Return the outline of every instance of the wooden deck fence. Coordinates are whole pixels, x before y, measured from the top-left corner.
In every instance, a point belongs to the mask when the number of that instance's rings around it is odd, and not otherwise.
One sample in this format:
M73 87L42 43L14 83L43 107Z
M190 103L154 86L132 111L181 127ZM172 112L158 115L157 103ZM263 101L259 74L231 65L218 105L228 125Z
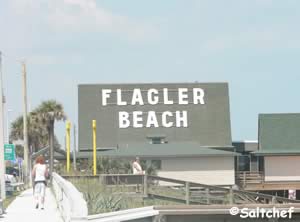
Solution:
M259 172L254 172L245 171L241 172L238 172L236 178L237 182L240 186L245 187L249 184L259 184L264 183L264 176L263 172L257 171Z
M182 203L189 205L192 204L202 205L221 204L247 204L251 203L264 204L269 204L300 203L300 200L291 200L286 198L253 192L249 192L228 187L214 186L187 181L149 175L116 174L103 174L95 176L62 176L66 179L82 178L99 180L99 182L108 186L122 185L125 186L138 186L142 188L141 193L144 198L153 198ZM253 180L258 182L260 180Z

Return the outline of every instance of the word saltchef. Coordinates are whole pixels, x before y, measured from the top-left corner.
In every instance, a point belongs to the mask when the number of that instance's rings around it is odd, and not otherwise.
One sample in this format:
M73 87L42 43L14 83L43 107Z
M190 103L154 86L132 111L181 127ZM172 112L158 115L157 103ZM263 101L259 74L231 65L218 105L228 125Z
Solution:
M172 89L172 91L167 88L159 89L150 88L146 90L137 88L132 90L126 90L118 89L114 90L110 89L102 89L102 106L114 105L121 106L142 106L147 105L153 106L161 104L168 105L180 105L184 106L190 103L203 105L205 104L204 97L204 90L200 88L191 88L193 89L184 88ZM118 116L119 120L119 128L126 128L130 127L137 128L148 127L146 128L155 127L167 127L165 128L174 127L188 127L188 112L184 110L172 111L167 110L163 112L157 112L149 110L150 111L141 111L137 110L129 112L125 111L120 111Z

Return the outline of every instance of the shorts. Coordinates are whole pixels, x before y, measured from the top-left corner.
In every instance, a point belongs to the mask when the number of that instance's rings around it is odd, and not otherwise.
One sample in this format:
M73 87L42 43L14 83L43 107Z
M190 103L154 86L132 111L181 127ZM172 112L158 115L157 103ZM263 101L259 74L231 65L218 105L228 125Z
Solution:
M44 182L37 182L34 187L34 195L37 196L45 197L45 194L46 186Z

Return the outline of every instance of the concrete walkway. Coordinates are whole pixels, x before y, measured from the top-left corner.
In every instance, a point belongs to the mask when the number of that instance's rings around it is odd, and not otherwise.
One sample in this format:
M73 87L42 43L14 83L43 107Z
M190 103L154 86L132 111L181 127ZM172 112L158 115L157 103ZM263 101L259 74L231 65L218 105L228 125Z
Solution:
M54 197L52 193L48 187L46 190L45 209L43 210L39 209L35 209L33 194L33 190L29 189L25 191L12 202L6 210L6 215L5 213L2 219L0 216L0 221L9 222L27 221L34 222L63 222L63 221L57 208L56 202Z

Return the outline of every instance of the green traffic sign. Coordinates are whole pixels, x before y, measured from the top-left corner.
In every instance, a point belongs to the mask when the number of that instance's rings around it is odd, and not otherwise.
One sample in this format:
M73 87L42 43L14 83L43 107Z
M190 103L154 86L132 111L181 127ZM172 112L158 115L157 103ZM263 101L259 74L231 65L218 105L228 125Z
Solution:
M13 144L4 144L4 159L7 160L15 160L15 145Z

